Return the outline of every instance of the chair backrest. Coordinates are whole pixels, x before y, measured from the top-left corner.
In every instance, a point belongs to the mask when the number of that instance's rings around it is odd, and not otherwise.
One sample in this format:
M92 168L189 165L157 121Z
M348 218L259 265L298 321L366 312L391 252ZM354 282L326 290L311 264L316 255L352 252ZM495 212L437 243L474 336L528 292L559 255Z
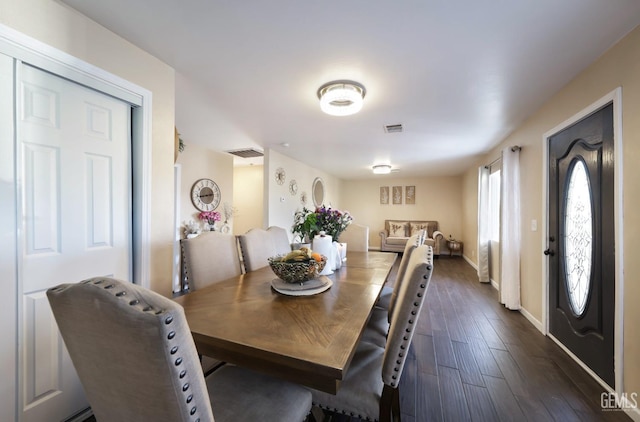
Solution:
M347 245L348 250L353 251L368 251L369 247L369 227L367 226L352 223L339 235L339 242L348 244Z
M382 372L383 383L391 387L397 388L402 373L409 349L424 302L433 270L433 256L432 247L427 245L421 245L411 255L393 314L386 344Z
M199 418L201 422L213 421L210 400L193 339L181 306L159 294L130 283L108 278L94 278L75 284L65 284L47 290L47 296L62 336L97 420L102 421L192 421Z
M269 257L290 252L291 248L286 230L280 227L272 226L266 230L258 228L253 228L246 233L238 236L238 238L246 272L251 271L267 266Z
M396 276L396 280L391 297L389 302L388 317L390 323L394 306L406 272L407 266L414 250L425 243L426 235L426 230L421 230L410 237L407 242L400 262Z
M241 267L236 236L214 232L204 232L197 237L190 239L185 239L181 241L185 271L190 290L199 289L215 283L241 274Z

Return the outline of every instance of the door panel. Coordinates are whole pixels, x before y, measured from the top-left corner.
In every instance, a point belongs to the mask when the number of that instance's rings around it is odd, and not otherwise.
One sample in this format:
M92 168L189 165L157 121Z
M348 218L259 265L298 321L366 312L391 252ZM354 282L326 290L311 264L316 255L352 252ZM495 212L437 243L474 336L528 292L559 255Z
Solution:
M22 291L21 333L24 346L21 373L24 421L62 420L89 406L58 330L46 298L46 289L61 283L74 283L90 277L105 275L130 280L132 272L131 219L130 110L128 104L24 64L19 70L17 111L18 171L22 191L19 214L22 231L19 265Z
M615 286L614 211L613 106L609 104L577 123L549 138L549 248L546 252L549 258L549 332L608 384L614 388L614 338Z

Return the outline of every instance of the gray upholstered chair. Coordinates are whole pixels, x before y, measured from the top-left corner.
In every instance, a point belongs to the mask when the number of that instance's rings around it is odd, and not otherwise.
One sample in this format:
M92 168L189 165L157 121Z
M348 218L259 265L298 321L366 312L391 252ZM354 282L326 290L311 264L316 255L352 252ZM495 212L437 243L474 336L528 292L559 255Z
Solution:
M361 251L365 252L368 251L369 245L369 227L367 226L352 223L339 235L339 242L346 243L347 245L348 251Z
M205 232L194 238L181 240L181 242L185 274L190 290L195 290L241 274L241 267L236 236L209 231Z
M372 343L381 347L385 346L391 320L391 310L396 299L397 295L405 279L407 266L414 250L425 242L426 230L422 230L409 238L407 242L399 264L394 287L384 286L382 291L363 334L362 341Z
M144 421L195 421L206 422L215 421L303 421L311 410L311 393L305 388L227 364L205 379L200 367L194 342L182 307L173 301L149 290L133 284L108 278L95 278L74 284L65 284L47 290L47 296L62 336L97 420L101 422Z
M378 420L382 422L400 419L399 385L408 352L423 305L433 268L432 246L424 245L419 247L413 252L408 264L405 282L401 286L393 313L388 339L385 349L365 341L359 344L351 364L336 395L313 390L313 403L320 408L357 417L363 420Z
M241 251L244 264L245 271L250 272L268 265L267 258L281 254L285 254L291 251L291 247L288 236L287 231L280 227L272 226L266 230L258 228L253 228L246 233L238 236Z

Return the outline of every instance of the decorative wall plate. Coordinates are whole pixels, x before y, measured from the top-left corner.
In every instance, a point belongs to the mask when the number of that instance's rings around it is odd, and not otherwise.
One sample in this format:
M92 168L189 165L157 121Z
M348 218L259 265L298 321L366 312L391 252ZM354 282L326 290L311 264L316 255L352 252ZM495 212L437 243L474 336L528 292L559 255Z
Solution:
M285 182L286 178L286 174L285 170L281 167L279 167L275 172L275 179L277 183L277 184L281 185Z
M298 188L297 183L295 179L292 179L289 184L289 191L292 196L294 196L297 194Z
M306 192L302 192L300 195L300 201L302 205L306 205L307 203L307 194Z

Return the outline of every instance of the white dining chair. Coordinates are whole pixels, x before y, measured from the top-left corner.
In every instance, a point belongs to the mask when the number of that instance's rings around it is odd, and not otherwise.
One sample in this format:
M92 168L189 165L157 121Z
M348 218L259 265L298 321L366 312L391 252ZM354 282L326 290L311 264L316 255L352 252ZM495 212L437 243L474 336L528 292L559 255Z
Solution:
M268 258L276 255L285 254L291 251L291 246L286 229L275 226L271 226L266 230L259 228L254 228L242 235L239 235L238 238L242 255L245 271L250 272L268 265Z
M191 239L185 239L181 240L182 253L185 275L190 290L195 290L241 274L241 267L236 236L209 231Z
M413 253L418 247L423 245L426 237L426 230L420 230L408 239L397 270L395 282L393 287L384 286L382 290L377 303L373 310L370 318L362 336L362 341L372 343L384 347L386 343L391 320L391 314L390 309L392 309L396 300L397 295L405 279L407 266Z
M182 256L185 279L191 292L241 274L241 265L236 236L218 232L206 231L194 238L181 240ZM218 369L224 362L208 356L200 356L202 366L205 376Z
M348 251L354 251L367 252L369 248L369 228L370 227L354 223L350 223L347 227L339 236L339 242L347 244Z
M193 338L182 307L175 302L141 286L109 278L95 278L73 284L64 284L47 291L47 296L57 323L96 419L101 422L141 421L170 422L191 421L215 422L261 421L304 421L311 410L311 393L306 388L231 365L224 366L205 379L200 367Z
M388 339L384 348L363 341L359 344L346 374L336 395L313 390L313 404L323 409L356 417L362 420L376 420L382 422L400 419L399 385L409 350L423 306L433 269L433 255L431 246L424 245L417 248L412 254L407 266L406 277L399 290L391 321Z

